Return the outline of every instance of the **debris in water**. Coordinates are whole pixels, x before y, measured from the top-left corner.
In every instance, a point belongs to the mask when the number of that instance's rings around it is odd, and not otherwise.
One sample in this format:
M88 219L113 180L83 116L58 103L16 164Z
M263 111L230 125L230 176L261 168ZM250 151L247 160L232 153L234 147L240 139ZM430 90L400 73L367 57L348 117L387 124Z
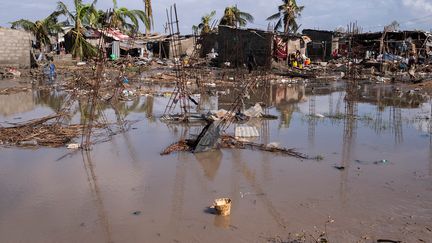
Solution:
M387 164L388 162L388 160L384 159L383 160L375 161L374 164Z
M235 129L235 137L238 138L247 138L258 137L260 136L259 133L258 129L256 127L243 125L241 126L237 126Z
M218 144L220 148L231 149L244 149L259 150L263 151L279 153L287 155L301 159L312 159L304 154L298 152L294 149L290 149L279 147L270 146L263 144L254 143L252 142L240 141L234 137L228 135L224 135L220 137ZM170 154L174 152L193 152L193 146L196 141L186 140L182 140L178 142L171 145L164 150L160 155L166 155Z
M320 118L324 118L326 117L322 114L317 113L310 115L313 117Z
M377 165L382 164L388 164L389 162L388 160L384 159L380 160L371 162L369 161L356 160L354 161L360 164L367 165L373 164Z
M344 170L347 168L343 166L338 166L336 165L333 167L339 170Z
M80 148L80 144L75 143L73 144L68 144L67 147L69 149L79 149Z
M214 200L213 206L216 210L217 214L221 215L222 216L226 216L230 215L232 200L228 198L220 198Z

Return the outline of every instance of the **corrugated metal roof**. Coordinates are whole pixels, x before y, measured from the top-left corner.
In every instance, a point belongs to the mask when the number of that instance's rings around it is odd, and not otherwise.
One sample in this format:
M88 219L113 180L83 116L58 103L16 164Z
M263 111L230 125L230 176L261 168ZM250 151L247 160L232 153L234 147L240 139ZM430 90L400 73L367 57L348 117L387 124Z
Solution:
M122 33L120 30L116 29L108 29L101 32L105 35L105 36L113 38L114 40L121 41L128 40L130 37L127 35Z
M259 133L257 128L256 127L248 126L237 126L235 129L235 137L244 138L259 137Z

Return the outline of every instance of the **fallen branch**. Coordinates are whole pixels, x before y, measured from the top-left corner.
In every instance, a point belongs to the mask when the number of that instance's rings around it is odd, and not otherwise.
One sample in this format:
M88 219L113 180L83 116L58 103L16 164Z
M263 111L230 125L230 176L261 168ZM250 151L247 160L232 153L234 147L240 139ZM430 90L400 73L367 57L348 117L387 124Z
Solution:
M298 152L294 149L290 149L272 146L268 146L268 145L249 142L244 142L239 140L234 137L226 135L222 135L218 145L220 148L231 149L245 149L258 150L275 153L279 153L294 157L301 159L312 159L304 154ZM193 141L187 140L182 140L178 142L170 145L165 150L161 152L161 155L168 155L175 152L192 152L192 147Z

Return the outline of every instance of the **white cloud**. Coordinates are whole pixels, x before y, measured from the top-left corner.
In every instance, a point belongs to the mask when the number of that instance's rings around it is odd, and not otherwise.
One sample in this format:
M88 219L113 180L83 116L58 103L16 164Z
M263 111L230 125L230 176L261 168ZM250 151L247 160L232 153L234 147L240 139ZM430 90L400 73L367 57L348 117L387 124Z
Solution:
M304 5L305 9L299 21L303 28L316 28L332 30L339 26L344 26L350 22L358 20L359 25L365 26L365 30L379 30L383 28L375 26L382 26L396 20L402 22L419 18L432 13L432 0L338 0L297 0L299 5ZM241 10L251 13L255 18L255 23L249 27L265 29L268 23L265 19L275 12L281 0L169 0L153 0L156 30L161 32L166 21L166 14L165 9L173 3L177 3L181 28L181 32L185 34L191 32L191 26L199 23L201 16L216 9L218 19L223 13L224 7L237 4ZM46 16L55 9L57 0L0 0L0 25L11 26L7 23L20 18L35 20ZM118 5L130 8L143 8L143 0L118 0ZM418 28L429 29L430 21L421 20L411 24L406 28ZM112 8L112 0L99 0L97 6L102 9ZM72 6L73 0L62 0ZM91 0L84 0L84 2L91 2ZM366 27L377 27L374 29Z
M432 13L432 2L425 0L404 0L402 1L405 6L413 8L413 9L425 12Z

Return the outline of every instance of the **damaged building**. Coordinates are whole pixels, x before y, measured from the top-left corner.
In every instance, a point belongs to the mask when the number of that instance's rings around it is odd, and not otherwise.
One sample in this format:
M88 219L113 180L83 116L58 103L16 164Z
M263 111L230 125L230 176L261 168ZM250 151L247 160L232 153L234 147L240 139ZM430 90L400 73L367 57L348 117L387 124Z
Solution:
M400 32L386 32L366 33L354 35L353 34L351 43L353 56L356 58L365 59L377 59L379 55L385 53L392 56L385 57L383 59L389 59L393 56L408 57L411 52L420 59L424 58L430 54L432 45L432 39L430 34L422 31L402 31Z
M332 31L321 30L303 29L302 33L310 38L311 42L307 44L307 48L306 55L313 61L324 61L322 62L328 61L332 59L332 53L339 48L339 34Z
M113 55L118 58L127 56L138 57L149 57L153 56L161 58L173 58L174 54L173 50L172 37L168 35L163 35L155 34L147 36L136 36L132 37L116 29L112 29L100 30L87 27L83 34L86 40L96 48L99 44L102 36L107 55ZM180 44L181 46L179 55L191 55L195 46L195 42L193 36L180 36ZM72 33L70 30L64 37L64 45L67 52L70 53L72 49L73 43Z
M199 41L201 48L200 56L205 57L214 50L218 55L219 64L225 63L229 63L233 66L239 66L245 64L252 58L255 60L257 66L269 69L272 67L273 60L282 61L286 61L289 54L299 51L304 55L306 52L306 43L309 39L300 35L291 35L280 34L268 31L253 29L243 29L226 26L218 26L218 33L211 33L202 35Z

